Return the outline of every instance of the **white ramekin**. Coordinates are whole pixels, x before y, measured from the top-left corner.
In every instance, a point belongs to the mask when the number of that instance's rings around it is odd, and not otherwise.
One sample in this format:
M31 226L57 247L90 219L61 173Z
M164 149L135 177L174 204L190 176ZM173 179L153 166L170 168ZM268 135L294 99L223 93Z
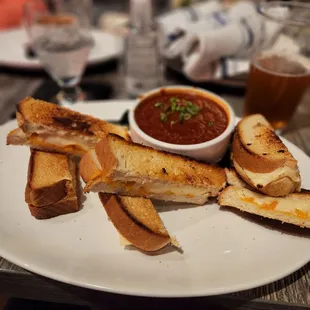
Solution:
M168 86L156 89L139 96L136 105L129 111L129 122L131 139L135 142L157 149L192 157L192 158L210 163L215 163L221 160L225 153L228 147L231 135L235 126L235 115L233 110L227 101L213 93L199 88L186 86ZM197 93L214 101L223 107L228 116L228 125L224 132L216 138L209 141L197 144L183 145L174 144L163 142L153 138L141 130L135 120L134 114L135 108L141 101L152 95L159 93L163 89L173 91L183 90Z

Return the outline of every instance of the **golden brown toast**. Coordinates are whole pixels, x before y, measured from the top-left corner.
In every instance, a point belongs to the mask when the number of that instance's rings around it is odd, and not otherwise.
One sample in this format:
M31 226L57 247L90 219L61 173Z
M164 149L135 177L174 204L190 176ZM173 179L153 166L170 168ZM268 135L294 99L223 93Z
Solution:
M310 228L310 191L306 190L303 190L299 193L294 193L284 197L271 197L252 191L248 189L236 186L229 186L222 191L218 198L218 202L220 206L227 206L236 208L240 210L272 219L278 220L282 222L293 224L302 227Z
M225 171L227 180L227 184L231 186L235 186L245 188L251 189L251 186L249 185L240 178L235 169L231 168L232 169L226 168L225 167Z
M7 144L26 145L35 148L66 153L70 153L74 155L81 155L96 144L108 133L113 133L127 139L129 138L127 130L123 127L111 124L105 121L58 106L54 104L28 97L19 103L16 114L18 123L20 130L14 130L10 132L7 138Z
M76 212L80 208L78 207L77 188L78 184L77 179L78 166L74 160L68 155L31 150L30 161L29 159L27 183L25 193L25 199L29 206L31 213L38 218L48 218L66 213Z
M223 169L215 166L202 163L177 155L159 151L154 149L127 141L115 135L110 134L104 138L101 142L96 145L95 149L84 155L80 163L80 169L81 175L86 183L85 191L104 192L117 193L122 195L139 196L164 200L185 202L202 204L211 196L216 196L226 183L226 177Z
M232 147L232 159L234 167L242 179L255 189L270 196L284 196L293 192L300 190L301 182L297 162L277 135L265 118L259 114L255 114L246 117L238 123L234 137Z
M99 193L100 198L109 218L115 227L122 236L133 245L139 249L145 251L156 251L171 243L171 239L152 203L149 199L128 197L113 195L114 194Z
M62 215L73 213L79 211L79 209L76 197L65 197L65 198L55 203L41 207L34 206L30 204L28 205L31 215L33 216L37 219L48 219Z

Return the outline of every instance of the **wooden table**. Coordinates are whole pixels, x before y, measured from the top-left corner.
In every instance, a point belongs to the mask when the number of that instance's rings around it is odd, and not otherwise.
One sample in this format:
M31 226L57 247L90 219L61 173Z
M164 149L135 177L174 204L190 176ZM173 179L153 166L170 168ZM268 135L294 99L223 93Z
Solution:
M310 309L310 263L295 273L281 280L266 286L251 290L229 295L206 298L164 299L154 299L124 296L93 291L64 284L30 273L5 260L0 257L0 294L11 296L42 300L92 305L101 309L114 309L135 307L137 309L156 309L160 307L166 308L187 307L191 308L198 307L217 310L224 309ZM31 77L7 73L0 75L0 91L1 95L0 108L0 124L7 120L14 110L17 102L26 96L32 94L42 81L41 76ZM292 121L283 136L295 144L310 156L310 89ZM126 98L116 73L112 71L106 74L94 75L87 78L99 81L107 81L115 87L115 98ZM241 117L243 105L243 96L226 93L217 89L216 91L231 103L235 110L237 115ZM169 84L184 82L170 77Z

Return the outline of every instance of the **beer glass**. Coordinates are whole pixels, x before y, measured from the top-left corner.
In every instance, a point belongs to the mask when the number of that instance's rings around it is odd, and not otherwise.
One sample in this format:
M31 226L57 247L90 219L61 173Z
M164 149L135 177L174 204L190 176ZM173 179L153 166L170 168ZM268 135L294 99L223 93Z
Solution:
M284 129L294 113L305 92L310 85L310 4L301 2L270 1L272 2L261 2L259 6L259 12L261 16L263 26L278 27L271 44L263 47L261 45L252 57L245 102L244 115L259 113L263 114L267 118L274 128L280 130Z

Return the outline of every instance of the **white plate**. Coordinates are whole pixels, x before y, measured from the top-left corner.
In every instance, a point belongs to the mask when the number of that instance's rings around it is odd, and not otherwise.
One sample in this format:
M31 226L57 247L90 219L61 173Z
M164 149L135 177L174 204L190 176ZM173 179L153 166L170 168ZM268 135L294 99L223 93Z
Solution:
M11 29L13 30L1 31L0 34L0 42L5 42L0 49L0 64L12 67L18 68L39 69L43 68L38 58L27 58L25 52L24 46L28 40L27 35L24 29ZM99 30L92 30L92 34L95 42L95 44L90 53L88 61L88 64L97 64L97 63L109 60L119 55L121 51L121 40L110 34Z
M30 271L64 282L84 287L113 292L147 296L187 296L210 295L239 291L263 285L281 278L297 270L310 260L310 240L305 236L299 236L283 230L281 225L267 226L266 222L254 217L249 218L227 210L222 210L215 204L211 203L205 206L195 207L188 205L168 205L159 207L161 217L171 233L177 237L184 250L182 254L167 248L160 255L148 256L134 250L126 250L120 246L118 235L95 194L89 194L83 208L80 212L48 220L38 221L31 216L24 200L24 192L29 154L29 148L23 147L5 146L5 138L8 131L16 126L15 121L0 127L0 255L12 262ZM75 106L75 109L107 119L116 118L132 105L132 101L108 101L110 102ZM285 142L298 161L302 174L304 187L310 189L309 158L295 146L285 140ZM297 230L305 234L306 230Z

